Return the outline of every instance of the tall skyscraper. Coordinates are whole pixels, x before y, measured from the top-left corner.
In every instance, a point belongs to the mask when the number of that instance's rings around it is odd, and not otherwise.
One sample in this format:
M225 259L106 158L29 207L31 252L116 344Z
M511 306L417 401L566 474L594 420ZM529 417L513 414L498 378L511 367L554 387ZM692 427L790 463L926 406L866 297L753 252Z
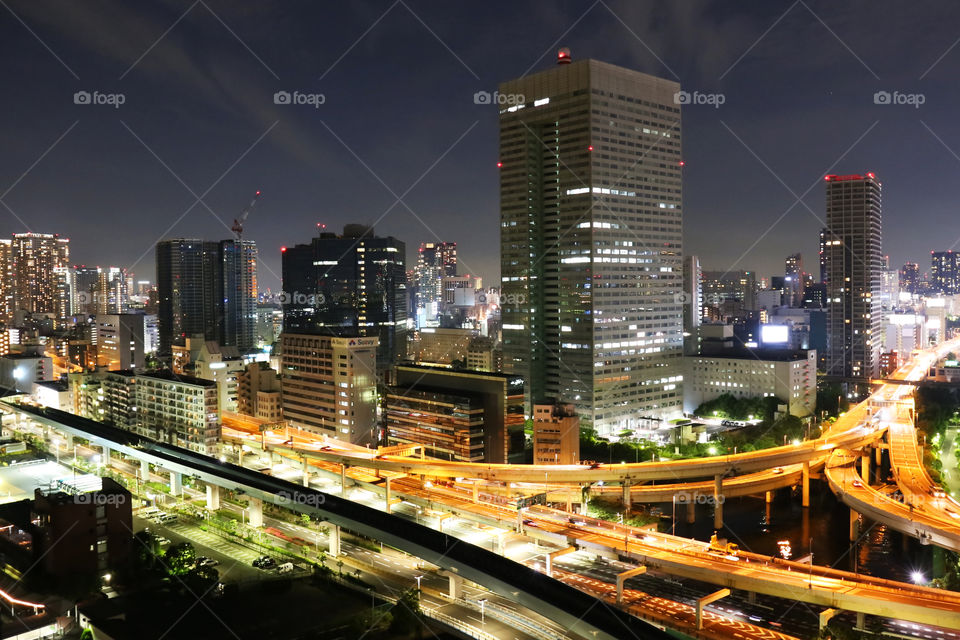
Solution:
M34 313L48 313L60 318L68 316L70 312L69 261L69 239L62 238L55 234L21 233L12 235L11 250L11 265L13 288L13 309Z
M850 378L871 378L879 374L879 357L882 341L881 283L883 259L882 248L881 185L872 172L865 175L826 175L826 212L829 238L833 240L827 249L828 287L828 352L826 374Z
M680 88L677 83L594 60L582 60L503 83L498 90L511 104L500 108L501 298L504 371L527 379L527 407L546 397L576 404L577 413L603 434L645 426L650 420L679 414L682 403L682 221ZM570 62L566 51L557 61Z
M258 343L257 322L257 300L258 292L257 273L258 251L254 241L225 240L220 243L220 265L223 294L221 298L223 307L220 344L224 346L235 346L241 351L254 349Z
M920 283L921 277L918 264L909 262L904 264L900 271L899 277L900 281L900 290L912 294L919 294L921 288Z
M185 338L203 334L205 340L214 340L225 346L235 346L242 351L256 347L256 320L257 288L256 269L257 251L254 241L243 241L242 252L234 239L219 242L194 239L175 239L160 241L156 247L158 299L159 354L170 355L172 344L182 345Z
M821 228L819 235L819 253L820 275L820 282L824 284L828 281L827 264L827 251L829 244L828 228Z
M442 278L457 276L457 255L455 242L443 242L439 243L422 243L419 248L417 265L414 272L416 293L416 313L419 318L422 309L425 315L436 316L442 297Z
M948 295L960 294L960 254L952 251L943 251L939 252L931 252L931 267L930 276L931 286L935 292Z
M683 257L683 277L684 295L682 299L684 304L683 316L684 340L684 355L695 355L699 350L699 330L703 316L703 288L702 271L698 255L688 255Z
M787 257L785 261L785 287L788 306L796 308L800 307L802 299L802 294L804 287L804 277L802 256L799 252Z
M377 362L382 371L391 366L406 353L407 313L407 281L405 265L405 244L393 237L376 237L372 227L353 224L345 226L343 236L323 231L309 243L282 249L282 267L284 328L286 332L344 336L379 337Z
M0 239L0 320L5 321L10 320L13 309L14 281L13 277L12 248L12 241L9 239Z

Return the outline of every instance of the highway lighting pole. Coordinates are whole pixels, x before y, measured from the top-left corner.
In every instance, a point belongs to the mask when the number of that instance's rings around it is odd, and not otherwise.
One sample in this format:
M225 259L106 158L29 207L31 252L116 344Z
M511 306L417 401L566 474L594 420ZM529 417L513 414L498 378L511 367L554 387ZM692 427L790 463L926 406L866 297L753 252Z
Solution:
M424 576L422 575L416 575L414 577L417 582L417 589L418 593L420 592L421 588L421 581Z
M485 603L487 602L487 598L483 598L478 601L481 606L481 621L482 625L485 625Z

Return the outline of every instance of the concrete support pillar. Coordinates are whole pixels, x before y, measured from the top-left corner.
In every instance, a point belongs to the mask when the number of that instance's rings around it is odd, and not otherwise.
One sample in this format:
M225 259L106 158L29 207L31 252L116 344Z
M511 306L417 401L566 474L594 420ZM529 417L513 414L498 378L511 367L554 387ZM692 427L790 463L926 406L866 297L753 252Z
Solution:
M304 456L302 459L301 457L302 471L302 483L304 487L309 487L310 474L309 471L309 465L307 460Z
M479 480L474 480L472 487L472 499L474 503L479 503Z
M342 463L341 468L341 477L340 481L341 491L341 496L345 495L346 487L346 475L347 465Z
M702 630L703 626L703 610L706 605L725 597L729 596L731 592L730 589L725 588L717 591L709 595L702 597L697 600L696 611L696 626L697 630Z
M686 503L686 522L689 524L695 524L695 504L692 500Z
M861 475L864 482L869 484L871 481L870 479L871 459L869 451L866 451L864 455L861 458Z
M248 511L248 524L252 527L259 527L263 526L263 506L261 498L249 498Z
M875 456L875 463L878 468L882 465L882 447L878 446L874 448Z
M111 451L110 447L106 445L101 445L101 462L106 469L110 466L111 456Z
M617 574L616 591L616 602L618 605L622 603L623 588L625 580L636 575L645 574L647 567L642 565L636 568Z
M391 499L391 480L388 476L385 481L385 505L386 513L390 514L392 512Z
M765 500L766 504L768 504L772 503L773 499L773 491L766 491L765 494Z
M851 508L850 513L849 536L850 542L854 542L857 538L858 530L859 526L859 514Z
M566 512L573 512L573 498L572 494L568 489L566 496Z
M622 484L622 500L623 506L627 509L631 508L631 485L629 479L625 478Z
M182 478L181 474L177 472L171 471L170 474L170 491L171 495L176 496L180 496L182 489Z
M215 511L220 509L220 487L212 484L206 484L206 508L210 511Z
M331 525L327 530L327 534L329 539L328 550L328 555L334 558L340 556L340 527L336 525Z
M859 631L865 630L865 613L861 611L857 612L856 623L855 629Z
M808 460L803 463L802 474L802 507L806 508L809 507L810 489L809 482L810 484L810 464Z
M723 503L724 499L722 491L722 476L717 474L714 478L714 506L715 510L714 515L714 528L718 530L723 528Z
M449 597L454 600L457 600L461 597L463 578L450 572L448 575L449 581Z
M819 630L822 631L827 625L830 619L839 613L839 611L832 609L826 609L819 614Z
M150 472L149 470L150 466L148 460L140 460L140 478L142 482L146 482L150 480Z
M748 603L753 604L757 603L756 602L756 592L751 591L747 593L748 599Z

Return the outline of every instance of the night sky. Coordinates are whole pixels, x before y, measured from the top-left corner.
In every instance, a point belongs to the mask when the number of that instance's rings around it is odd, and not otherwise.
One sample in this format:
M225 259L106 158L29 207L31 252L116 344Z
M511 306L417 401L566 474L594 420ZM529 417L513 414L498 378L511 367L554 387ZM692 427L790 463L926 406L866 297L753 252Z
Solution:
M957 247L960 232L956 203L960 192L960 83L960 4L939 1L653 2L299 2L2 0L0 10L0 76L4 82L0 172L0 236L19 231L56 232L71 238L72 262L130 267L140 278L154 279L153 244L164 237L229 238L229 226L258 188L264 193L246 226L245 238L259 242L261 287L279 287L279 247L309 240L319 222L338 232L347 221L375 224L378 233L396 235L408 245L408 266L420 241L458 241L462 273L478 273L495 286L499 276L497 108L473 103L475 91L494 90L499 82L552 66L558 46L570 46L574 58L595 58L680 81L684 90L723 94L724 104L684 106L684 252L699 254L706 269L750 268L764 275L782 274L785 255L801 250L809 271L817 272L817 234L824 217L823 174L876 172L884 187L884 250L895 267L910 259L929 270L929 250ZM324 94L321 106L273 104L275 91ZM123 105L74 104L77 91L123 94ZM921 93L923 105L874 103L879 90L913 103Z

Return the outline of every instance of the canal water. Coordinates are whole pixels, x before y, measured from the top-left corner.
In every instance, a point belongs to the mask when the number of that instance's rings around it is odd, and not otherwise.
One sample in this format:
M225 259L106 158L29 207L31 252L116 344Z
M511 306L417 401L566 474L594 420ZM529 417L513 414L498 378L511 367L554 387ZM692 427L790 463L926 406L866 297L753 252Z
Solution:
M762 554L801 560L812 551L814 563L884 578L908 582L920 576L926 581L933 577L934 554L932 546L923 546L916 540L876 522L860 517L855 533L857 542L849 542L851 510L838 501L823 481L811 481L810 508L802 509L799 491L787 488L775 492L773 502L768 505L762 496L730 498L723 505L724 528L717 532L719 536L737 544L743 549ZM677 505L675 519L671 503L657 505L662 511L660 530L669 533L674 526L676 535L707 541L713 533L713 506L698 504L695 524L686 523L686 505Z

